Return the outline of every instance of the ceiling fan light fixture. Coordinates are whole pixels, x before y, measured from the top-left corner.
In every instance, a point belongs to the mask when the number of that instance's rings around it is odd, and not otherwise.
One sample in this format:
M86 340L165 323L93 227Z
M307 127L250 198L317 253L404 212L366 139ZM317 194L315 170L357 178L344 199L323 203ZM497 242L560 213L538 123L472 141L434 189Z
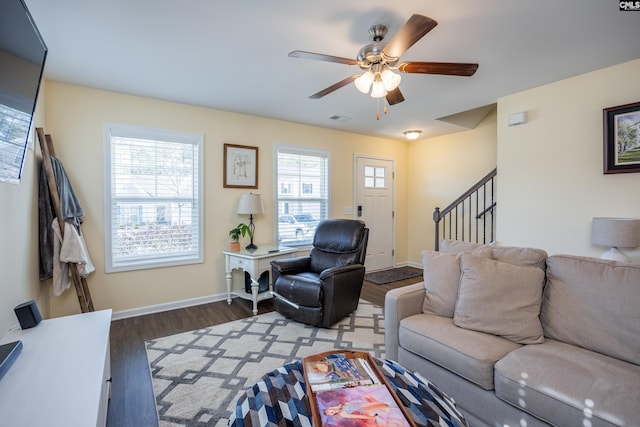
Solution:
M387 91L381 78L379 73L376 73L374 80L372 84L371 95L371 97L376 98L381 98L386 96L388 92Z
M397 88L401 81L401 75L393 72L389 69L385 69L381 75L381 79L383 83L386 90L391 91Z
M408 130L403 132L405 136L408 140L414 140L418 138L422 132L423 131L419 130L415 129L416 130Z
M363 93L368 93L374 80L374 76L371 71L367 71L353 81L355 85L358 90Z

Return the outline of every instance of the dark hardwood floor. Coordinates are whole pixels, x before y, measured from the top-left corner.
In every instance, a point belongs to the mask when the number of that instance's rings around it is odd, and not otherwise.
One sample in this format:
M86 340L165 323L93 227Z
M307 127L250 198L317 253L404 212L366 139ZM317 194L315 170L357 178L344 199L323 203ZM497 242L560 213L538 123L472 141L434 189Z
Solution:
M113 427L120 426L144 427L157 425L156 411L144 342L150 339L161 337L219 324L251 316L251 302L236 298L230 305L223 301L153 314L112 321L110 338L111 348L112 391L108 412L107 426ZM423 276L414 278L382 285L376 285L365 281L360 297L383 307L386 291L421 281ZM258 315L273 311L273 305L269 299L258 303Z

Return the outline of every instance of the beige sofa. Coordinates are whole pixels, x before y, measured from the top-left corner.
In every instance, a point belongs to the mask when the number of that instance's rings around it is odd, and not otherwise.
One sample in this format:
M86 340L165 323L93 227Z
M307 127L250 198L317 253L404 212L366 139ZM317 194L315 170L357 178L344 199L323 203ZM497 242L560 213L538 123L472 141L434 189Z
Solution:
M386 355L431 380L454 399L471 426L583 426L640 426L640 266L584 257L561 255L550 256L538 249L489 246L443 240L440 252L423 251L424 282L389 291L385 301L385 327Z

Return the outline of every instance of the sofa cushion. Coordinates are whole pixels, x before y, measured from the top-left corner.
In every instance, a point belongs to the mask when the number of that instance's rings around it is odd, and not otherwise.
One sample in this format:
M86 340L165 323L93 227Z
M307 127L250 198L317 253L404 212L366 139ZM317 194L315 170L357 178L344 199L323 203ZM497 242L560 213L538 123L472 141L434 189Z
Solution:
M544 282L544 271L538 268L518 266L494 260L481 258L468 254L460 254L461 275L457 301L453 317L454 324L460 327L501 336L521 344L539 343L544 341L543 330L539 319L540 307Z
M524 266L533 266L545 270L546 268L546 259L548 256L547 252L543 250L534 248L501 246L490 246L486 245L476 249L471 254L484 258L488 258L515 265Z
M453 253L442 253L425 249L422 253L423 273L425 289L425 298L423 304L423 312L429 314L434 314L447 317L453 317L454 309L458 293L460 274L458 255Z
M434 363L470 381L487 390L493 390L494 364L512 350L517 349L520 345L506 339L497 336L460 328L454 325L451 318L427 314L418 314L401 319L399 330L399 343L401 347Z
M510 353L495 364L495 390L498 397L537 416L552 425L563 426L591 425L595 426L610 425L637 425L640 405L640 367L587 350L550 339L539 345L524 346Z
M592 258L563 255L554 255L547 259L547 284L544 295L541 318L546 337L572 344L636 364L640 366L640 266Z
M475 243L456 240L445 239L441 241L439 247L439 251L443 253L454 253L456 254L465 252L469 253L480 248L487 246L482 244Z

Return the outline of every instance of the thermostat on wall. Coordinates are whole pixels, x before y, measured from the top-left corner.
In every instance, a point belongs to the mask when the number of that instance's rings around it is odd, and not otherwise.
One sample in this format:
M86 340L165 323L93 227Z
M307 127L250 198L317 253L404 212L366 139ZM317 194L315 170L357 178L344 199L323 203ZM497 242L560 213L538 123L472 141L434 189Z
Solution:
M525 112L519 112L509 115L508 120L508 125L511 126L519 125L527 122L527 113Z

